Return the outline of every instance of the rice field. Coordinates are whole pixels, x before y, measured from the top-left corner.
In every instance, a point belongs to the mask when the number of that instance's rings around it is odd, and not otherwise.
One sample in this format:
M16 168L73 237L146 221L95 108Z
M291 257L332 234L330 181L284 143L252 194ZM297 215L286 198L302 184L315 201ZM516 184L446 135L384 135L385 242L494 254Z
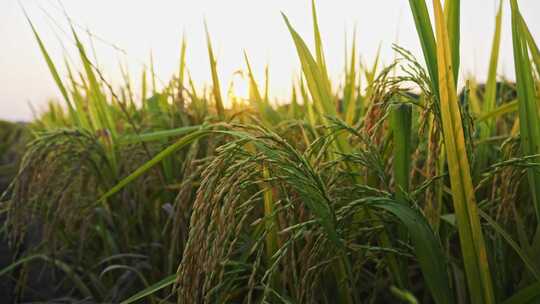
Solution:
M187 41L181 43L177 74L163 86L157 86L153 66L136 76L123 71L124 85L113 87L90 57L74 26L71 31L78 50L81 69L50 57L38 31L28 19L43 58L62 96L28 125L0 124L0 183L3 230L11 255L0 272L11 302L88 303L491 303L515 304L540 302L540 50L520 11L517 0L510 0L512 10L503 12L502 3L494 21L488 81L460 80L460 0L408 0L423 52L417 55L395 44L396 60L389 64L361 64L355 42L347 53L341 82L330 80L314 1L312 5L313 37L302 37L295 29L294 21L283 15L284 27L289 31L301 68L301 77L293 82L289 100L271 101L267 79L258 79L246 53L244 72L249 83L249 97L223 96L210 33L207 29L210 86L200 87L192 81L185 59L190 55ZM501 36L501 14L510 14L515 74L510 82L497 73ZM141 87L133 86L133 78L141 79ZM59 73L61 64L68 74Z

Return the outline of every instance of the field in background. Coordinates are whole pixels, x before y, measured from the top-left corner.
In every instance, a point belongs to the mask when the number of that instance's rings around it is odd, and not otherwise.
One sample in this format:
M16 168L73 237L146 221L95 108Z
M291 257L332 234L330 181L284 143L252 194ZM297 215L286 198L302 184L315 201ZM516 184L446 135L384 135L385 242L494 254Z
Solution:
M458 91L460 56L460 6L460 0L433 1L433 19L424 0L409 0L424 58L419 58L395 44L396 61L384 67L377 60L369 65L361 63L354 41L345 58L344 77L338 84L330 80L314 2L312 8L314 49L309 49L289 18L283 16L301 63L302 77L293 82L291 99L271 103L267 79L256 79L246 53L244 74L249 84L249 98L238 97L232 89L223 97L209 32L207 38L212 85L199 89L193 82L185 63L190 53L186 42L181 43L178 73L162 88L157 86L152 64L138 76L123 72L124 84L114 88L97 68L74 27L72 33L79 52L81 71L66 60L67 75L58 74L58 60L52 59L30 21L40 51L63 98L28 125L0 124L0 189L8 187L0 199L6 239L10 247L10 260L0 272L14 301L42 301L100 303L384 303L401 301L409 303L535 303L540 300L540 116L540 51L521 14L516 0L511 0L511 11L496 15L487 83L481 84L467 78L466 87ZM508 82L496 74L501 40L501 14L511 13L516 82ZM140 77L142 86L135 89L132 77Z

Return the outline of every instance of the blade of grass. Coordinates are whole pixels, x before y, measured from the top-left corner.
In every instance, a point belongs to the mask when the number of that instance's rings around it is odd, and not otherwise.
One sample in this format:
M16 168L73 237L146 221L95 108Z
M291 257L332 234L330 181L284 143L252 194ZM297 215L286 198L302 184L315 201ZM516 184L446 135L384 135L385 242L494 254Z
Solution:
M307 121L311 124L309 125L315 126L317 123L317 121L313 104L312 100L310 100L306 90L304 81L304 77L301 77L299 82L300 90L303 102L304 107L307 109Z
M391 213L399 219L407 229L412 241L416 258L417 258L425 280L434 299L436 304L446 304L455 303L453 293L450 286L445 256L438 240L426 220L424 216L410 207L397 202L388 201L378 201L370 204L371 206L385 210Z
M502 304L537 304L540 299L540 282L536 282L519 291L511 297L503 302Z
M355 88L356 84L356 29L353 33L353 40L351 50L351 58L349 68L346 72L346 82L344 92L344 105L346 106L345 117L345 121L348 125L352 125L355 121L355 116L357 107L355 94L356 92Z
M477 207L465 142L463 129L453 74L451 58L451 51L444 14L439 0L433 0L434 5L437 39L437 56L440 90L439 94L442 125L450 178L453 201L457 219L461 247L470 294L471 303L491 303L495 302L486 250Z
M191 133L185 136L159 153L153 158L141 166L132 173L123 179L99 198L98 202L102 202L111 196L115 194L131 182L136 179L170 155L178 150L207 135L211 133L212 131L208 129L203 129Z
M258 109L259 115L261 115L262 122L267 126L271 126L271 121L267 114L267 110L266 103L261 94L258 85L256 81L249 61L246 53L244 50L244 56L246 64L248 71L249 84L250 94L250 101L252 101Z
M460 56L460 0L444 0L445 7L444 12L447 23L449 42L451 51L451 55L454 75L454 81L457 86L459 76Z
M404 302L411 304L417 304L419 303L412 293L406 290L400 289L394 286L393 285L390 289L391 293L396 297Z
M533 61L535 64L538 76L539 78L540 76L540 50L533 36L525 22L523 18L522 19L522 25L524 29L524 33L526 37L532 57Z
M197 125L195 126L189 126L172 129L151 132L147 133L139 134L132 134L124 135L118 139L118 145L127 144L132 144L141 142L156 141L167 139L173 137L187 134L202 128Z
M326 85L328 86L328 90L330 90L330 80L329 80L327 68L323 50L323 45L319 27L318 23L318 19L316 9L315 0L312 0L312 18L314 33L315 48L316 60L322 75L325 79Z
M481 210L478 211L480 215L497 233L503 237L503 238L514 251L521 259L528 270L533 275L535 279L540 281L540 273L536 267L534 263L530 258L528 254L522 250L519 246L505 230L492 218L488 214Z
M407 198L409 190L410 151L411 129L411 106L407 104L397 104L392 107L390 114L390 125L392 130L393 142L393 168L395 184L395 199L400 203L405 205L408 203ZM394 265L398 286L407 287L407 276L406 261L396 256L390 263ZM408 237L406 232L399 228L398 235L400 240L407 241Z
M501 36L502 11L503 5L502 0L500 0L498 12L496 16L495 26L495 30L492 43L491 53L487 81L485 89L483 104L482 109L482 113L490 113L496 107L497 89L497 69L499 56ZM484 144L478 146L477 160L475 173L478 174L484 170L489 160L489 154L488 154L490 147ZM495 121L488 118L484 123L479 125L480 139L482 140L488 138L494 133ZM476 89L471 91L471 95L476 97Z
M297 90L295 86L294 81L291 86L291 101L290 108L288 112L288 114L289 118L293 119L297 119L299 116L300 112L299 107L297 94Z
M335 117L337 117L337 113L332 101L331 93L326 83L327 79L320 67L313 57L304 41L294 29L286 16L283 13L282 15L294 41L302 67L303 73L314 104L320 114Z
M324 117L323 121L326 125L330 124L326 117L337 117L337 112L335 106L332 101L332 95L327 81L328 77L314 59L305 43L298 33L294 29L287 18L282 12L282 15L294 41L301 63L306 82L314 104L320 115ZM344 137L338 135L336 142L337 148L340 152L346 153L351 150Z
M72 33L75 40L76 44L88 81L88 88L92 98L92 103L90 103L95 109L95 113L98 117L94 117L94 121L102 128L107 129L110 133L113 140L116 136L116 130L114 120L112 117L103 92L95 74L91 63L87 56L85 49L73 27L72 28Z
M176 274L175 274L168 276L162 280L144 289L125 300L120 303L123 304L128 304L136 302L148 296L153 294L158 291L169 286L173 285L176 281Z
M156 76L155 72L153 56L153 52L151 50L150 55L150 72L152 88L152 93L154 96L157 92Z
M143 108L146 104L147 94L147 78L146 67L144 67L142 71L141 78L141 99L143 102Z
M264 211L265 219L265 224L267 232L266 237L266 256L269 264L273 263L272 262L272 258L276 253L279 249L278 244L278 222L274 212L275 208L272 190L273 192L272 187L270 183L266 183L261 187L265 188L263 190ZM270 179L271 177L270 172L267 165L263 164L262 168L263 178L266 179ZM273 288L279 288L279 278L274 274L270 280Z
M253 74L249 60L247 56L247 54L244 50L244 57L248 71L248 75L250 83L250 94L252 94L257 107L258 107L260 112L264 112L263 107L263 99L261 94L257 83Z
M437 53L435 37L428 10L426 5L425 0L409 0L417 31L423 52L429 74L432 81L432 88L436 95L439 91L438 69L437 62Z
M71 93L75 106L76 112L75 114L77 118L77 123L81 128L95 132L96 130L90 125L84 105L84 101L71 69L69 64L67 60L65 62L66 69L68 73L68 78L71 84Z
M323 122L328 126L331 124L327 117L338 117L335 105L332 101L333 100L328 83L328 77L314 59L305 43L298 33L294 29L283 12L282 15L294 41L301 64L304 76L314 104L319 113L323 118ZM351 150L350 146L346 139L338 134L336 140L336 144L338 151L345 153L349 153Z
M540 151L540 118L538 114L538 108L535 89L535 85L532 73L531 63L529 59L527 43L524 36L525 31L518 5L516 0L511 0L512 20L512 34L514 53L514 60L516 77L520 127L520 135L522 152L525 156L538 154ZM537 216L537 222L540 222L540 172L533 168L528 168L529 187L531 192Z
M265 77L264 96L264 102L267 107L269 104L269 66L270 65L266 64L265 69Z
M490 112L486 113L483 114L476 119L477 122L481 122L504 115L505 114L511 113L517 111L518 111L518 102L519 101L516 100L509 102L502 105L496 108Z
M391 124L393 135L393 141L394 145L393 154L393 167L396 186L396 200L401 203L406 204L406 196L409 190L410 155L411 147L411 135L412 115L411 106L407 104L399 104L394 106L391 113Z
M488 75L485 91L485 94L483 108L483 112L486 113L491 111L495 108L496 104L497 84L497 70L500 50L501 32L502 14L503 4L502 0L500 0L498 12L496 16L495 29L492 44L491 52Z
M54 63L48 53L43 42L42 41L38 33L30 19L25 10L23 8L23 11L38 44L41 52L45 60L47 65L50 72L68 107L70 114L75 121L78 122L77 118L77 114L74 108L70 99L67 91L62 81Z
M182 105L184 102L183 98L184 86L185 71L186 65L186 51L187 45L185 37L185 35L182 39L182 41L180 51L180 61L178 75L178 87L180 91L179 95L181 99Z
M211 42L210 36L206 22L205 23L205 28L207 43L208 54L210 63L212 80L213 84L212 89L218 116L221 120L224 119L224 109L223 102L217 69L217 63L214 54Z

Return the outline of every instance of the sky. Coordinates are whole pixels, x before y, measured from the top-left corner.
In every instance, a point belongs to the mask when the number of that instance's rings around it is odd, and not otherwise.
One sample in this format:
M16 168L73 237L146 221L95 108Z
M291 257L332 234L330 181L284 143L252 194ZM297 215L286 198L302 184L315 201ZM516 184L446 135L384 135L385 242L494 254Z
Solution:
M180 43L184 34L187 41L187 65L195 83L201 86L211 80L204 33L204 19L208 25L218 62L218 69L223 91L232 80L240 93L247 83L235 72L245 68L243 50L247 52L259 83L263 81L265 65L269 64L270 92L274 98L287 98L292 78L299 76L299 62L294 46L280 13L285 13L297 30L311 46L312 42L310 0L130 0L0 0L0 119L17 120L30 120L34 109L41 111L49 99L59 97L59 92L52 79L21 8L23 6L38 30L53 60L60 65L65 57L76 62L73 39L68 35L68 22L62 10L62 5L74 22L86 45L90 46L88 31L94 36L93 42L97 63L111 82L116 83L121 79L118 66L120 62L129 66L132 77L137 79L152 53L156 73L159 79L166 82L178 69ZM390 63L394 57L391 44L396 43L423 58L407 0L317 0L317 7L329 71L337 81L343 73L346 34L350 45L353 30L356 26L357 44L362 61L373 62L379 46L383 63ZM479 81L484 80L487 70L498 0L462 0L461 78L474 74ZM513 65L509 1L505 1L499 74L513 79ZM534 37L540 41L540 0L519 0L520 7Z

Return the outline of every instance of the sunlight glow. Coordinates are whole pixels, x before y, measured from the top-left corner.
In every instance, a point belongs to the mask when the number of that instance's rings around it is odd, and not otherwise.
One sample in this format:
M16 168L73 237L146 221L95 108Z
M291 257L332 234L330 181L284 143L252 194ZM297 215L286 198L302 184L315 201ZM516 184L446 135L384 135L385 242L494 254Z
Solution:
M64 55L69 59L75 55L73 40L69 35L69 26L61 7L63 5L87 44L93 45L97 63L114 83L120 82L119 62L128 64L135 86L139 85L141 69L148 64L152 50L158 82L166 83L177 70L179 46L182 35L186 35L188 47L187 66L197 86L201 87L211 81L205 43L203 20L207 22L214 47L224 97L232 79L237 95L247 97L247 86L234 72L244 68L243 49L248 52L253 69L260 87L264 86L264 65L270 65L270 94L272 98L290 97L290 84L293 78L298 76L299 65L293 44L279 12L284 12L308 43L312 43L310 4L308 0L295 1L285 0L264 1L234 0L225 1L213 0L190 1L180 0L135 1L131 0L62 1L52 0L26 0L21 2L36 26L54 60L60 64ZM361 61L372 62L380 45L382 63L390 63L394 57L391 47L394 42L412 51L416 56L422 57L407 0L364 1L352 0L319 0L317 3L329 72L336 81L342 78L346 34L350 45L352 30L356 24L358 45ZM0 39L5 43L0 51L0 119L30 119L31 113L27 101L40 109L49 98L59 96L21 10L16 0L2 0L0 4ZM463 1L462 16L462 66L461 75L474 74L481 80L485 78L497 0ZM510 37L510 17L508 12L504 18L500 74L512 75L512 49ZM540 35L540 23L533 12L540 12L540 0L521 0L520 5L534 35ZM92 35L85 35L86 30Z

